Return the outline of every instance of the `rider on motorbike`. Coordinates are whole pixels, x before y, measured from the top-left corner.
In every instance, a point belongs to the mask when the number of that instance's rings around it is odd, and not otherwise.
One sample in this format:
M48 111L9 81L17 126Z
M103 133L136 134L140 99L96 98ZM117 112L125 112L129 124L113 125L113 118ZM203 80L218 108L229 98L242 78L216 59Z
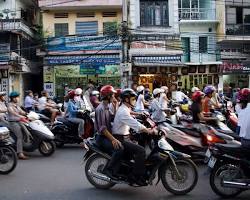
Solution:
M137 87L137 91L139 96L138 97L136 102L135 111L138 112L143 112L145 110L145 106L149 106L149 104L145 101L144 96L144 88L145 90L144 86L141 85Z
M28 121L25 116L26 116L26 112L22 110L20 106L18 104L20 94L17 92L11 92L9 96L10 98L10 102L8 106L8 113L10 125L12 129L13 129L17 139L17 151L19 159L23 159L24 160L29 158L23 154L23 135L22 131L24 131L26 135L29 135L29 132L23 123L23 122L27 123Z
M74 99L78 108L78 109L83 110L87 110L92 111L92 105L90 105L85 96L82 96L83 90L80 88L76 88L75 91L75 95Z
M249 118L250 112L250 90L249 88L245 88L241 90L240 90L238 98L240 102L241 106L240 110L238 112L238 126L240 126L240 134L242 146L246 148L250 149L250 116Z
M162 91L159 98L159 101L161 108L165 109L169 107L168 106L169 100L167 96L168 92L168 87L166 86L162 86L161 89Z
M77 117L77 115L80 111L81 112L77 106L77 102L75 100L75 91L73 90L68 93L69 100L67 108L65 115L70 122L78 124L78 134L80 138L83 134L84 136L84 120Z
M94 108L97 108L100 103L99 98L100 95L99 91L95 90L91 92L90 97L90 101L91 103Z
M110 111L110 104L112 104L114 98L114 94L117 93L111 85L106 85L101 88L101 95L102 101L98 106L95 111L95 126L97 130L98 134L96 136L96 142L100 148L111 155L112 155L112 157L110 161L104 170L103 174L104 173L108 176L113 179L116 179L116 177L119 167L119 162L116 161L123 156L123 148L121 142L115 138L112 134L112 127L111 123L113 118L113 114L116 114Z
M131 128L137 132L142 132L150 134L153 132L152 130L147 128L136 120L136 119L131 116L131 109L135 106L137 94L131 89L124 89L121 94L121 98L122 102L121 106L119 107L115 117L112 131L114 137L118 139L122 144L124 148L124 154L134 156L134 161L135 161L133 170L129 178L135 182L139 185L145 185L145 180L143 176L145 175L145 160L146 154L145 149L141 146L136 144L130 140L130 134L129 130ZM120 162L121 156L117 162Z
M203 92L205 93L205 97L202 102L202 110L206 116L211 116L211 111L215 109L213 108L219 108L219 105L215 103L215 102L211 100L214 95L214 94L216 90L214 86L210 85L205 87Z

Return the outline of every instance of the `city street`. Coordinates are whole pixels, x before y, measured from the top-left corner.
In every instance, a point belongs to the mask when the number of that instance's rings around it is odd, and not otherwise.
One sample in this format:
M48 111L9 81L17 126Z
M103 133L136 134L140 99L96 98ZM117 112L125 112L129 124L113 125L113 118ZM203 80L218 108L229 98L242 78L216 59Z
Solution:
M69 146L62 149L58 149L56 153L51 157L47 158L42 156L37 152L29 155L31 156L30 160L24 161L19 161L17 168L11 174L4 176L0 176L0 199L3 200L66 200L100 200L107 199L111 200L116 199L136 199L153 200L174 199L179 200L183 199L187 200L212 199L219 199L212 191L208 183L208 176L204 175L205 167L200 166L199 169L200 174L199 181L194 191L185 196L174 196L164 190L161 184L157 186L152 186L141 188L134 188L124 185L118 185L108 191L97 190L90 185L87 181L84 174L84 167L81 163L83 152L79 147L73 146ZM236 199L248 199L250 192L245 192Z

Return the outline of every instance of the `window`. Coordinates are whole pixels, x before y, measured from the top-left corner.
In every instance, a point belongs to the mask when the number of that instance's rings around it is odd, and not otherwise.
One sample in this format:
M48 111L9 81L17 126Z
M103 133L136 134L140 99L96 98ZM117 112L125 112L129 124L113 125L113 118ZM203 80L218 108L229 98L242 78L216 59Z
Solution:
M117 12L103 12L102 15L104 17L116 17L117 16Z
M242 7L237 7L236 10L236 23L238 24L242 24L243 22L243 11Z
M199 37L199 53L207 53L208 47L207 49L208 43L208 38L206 37Z
M77 13L77 18L82 18L95 17L95 12L79 12L81 13Z
M117 33L118 27L117 22L104 22L103 25L103 35L116 35Z
M186 62L190 62L190 38L188 37L182 37L181 39L183 48L184 56L185 63Z
M169 18L168 5L168 1L166 0L155 0L157 1L149 0L141 0L140 3L140 12L141 26L168 26L169 24Z
M55 37L58 37L68 35L68 23L57 23L54 25L55 31Z
M97 35L98 31L98 23L97 21L94 21L90 22L76 22L76 34L92 35Z
M55 13L54 16L54 18L68 18L68 13Z

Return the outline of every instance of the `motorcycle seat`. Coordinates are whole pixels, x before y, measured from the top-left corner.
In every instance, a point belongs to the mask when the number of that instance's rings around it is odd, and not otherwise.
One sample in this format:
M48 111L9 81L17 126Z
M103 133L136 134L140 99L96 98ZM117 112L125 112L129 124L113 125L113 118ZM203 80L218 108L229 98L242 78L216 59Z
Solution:
M106 155L106 157L110 157L111 159L111 156L103 151L96 143L96 142L95 138L90 138L86 139L86 141L87 142L88 146L92 146L91 147L94 151L99 153L102 154Z
M66 118L62 117L58 118L57 117L57 121L64 123L66 125L71 127L72 126L77 126L78 124L70 121Z
M240 157L248 157L248 158L250 157L249 152L250 154L250 149L243 148L240 143L238 144L215 144L217 148L218 148L222 151L231 155L236 155Z
M201 132L197 129L194 127L188 127L181 125L172 125L173 127L182 131L189 135L195 137L199 137L197 138L201 137Z

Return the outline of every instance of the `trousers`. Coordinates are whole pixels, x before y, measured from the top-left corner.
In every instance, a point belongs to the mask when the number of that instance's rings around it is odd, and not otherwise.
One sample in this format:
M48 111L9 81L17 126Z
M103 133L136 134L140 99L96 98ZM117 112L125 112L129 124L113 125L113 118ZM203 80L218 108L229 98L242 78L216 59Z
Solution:
M68 119L70 122L78 124L78 134L80 138L83 134L84 136L84 123L85 123L83 119L77 118L68 118Z

